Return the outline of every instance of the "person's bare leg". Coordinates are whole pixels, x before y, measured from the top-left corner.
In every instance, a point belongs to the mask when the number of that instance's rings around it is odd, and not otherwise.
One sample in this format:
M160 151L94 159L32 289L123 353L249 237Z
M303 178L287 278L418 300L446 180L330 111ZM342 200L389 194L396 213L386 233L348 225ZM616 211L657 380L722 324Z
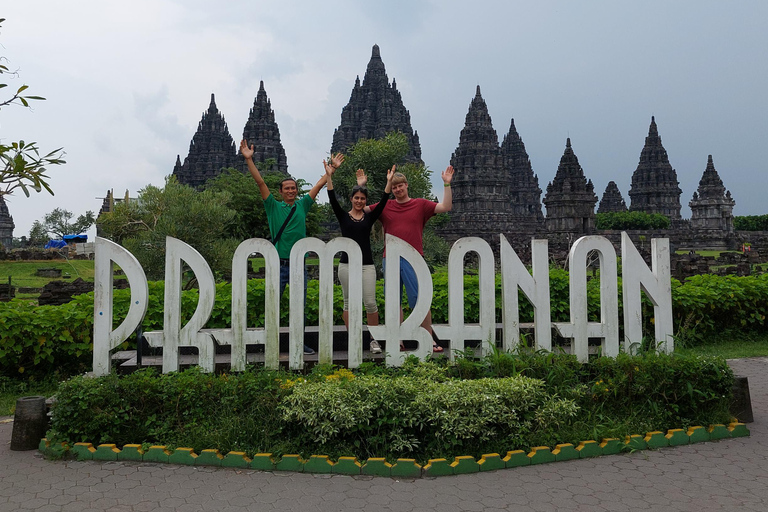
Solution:
M349 329L349 312L346 310L344 310L342 315L343 317L344 323L348 331Z
M375 326L379 325L379 316L378 312L374 312L376 313L367 313L367 324L370 326Z
M424 328L429 332L433 340L433 352L443 352L443 348L435 341L435 337L434 332L432 328L432 322L431 309L427 314L424 320L421 325Z

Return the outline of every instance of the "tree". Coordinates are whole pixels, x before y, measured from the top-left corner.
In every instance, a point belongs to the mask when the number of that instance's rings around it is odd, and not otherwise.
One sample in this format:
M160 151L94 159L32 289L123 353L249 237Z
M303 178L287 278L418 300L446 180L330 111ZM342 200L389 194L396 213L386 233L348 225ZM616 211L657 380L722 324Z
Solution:
M49 238L48 232L45 227L41 222L36 220L33 224L29 234L29 239L28 243L30 247L42 247L48 242Z
M227 273L231 268L231 259L240 240L228 237L230 226L236 216L236 212L227 206L232 197L229 193L206 190L199 192L188 186L179 184L173 176L169 176L163 188L150 185L139 191L139 200L117 204L113 212L102 214L96 223L105 237L121 244L138 258L149 278L159 279L164 275L166 237L170 236L182 240L198 250L217 274Z
M65 162L62 158L64 154L61 148L40 156L40 150L36 142L26 142L22 140L9 144L0 144L0 195L8 195L19 187L28 198L31 190L39 192L45 189L53 196L53 192L48 183L46 166L64 164ZM18 105L29 108L31 100L44 100L45 98L38 96L24 94L28 87L24 83L11 96L4 99L0 98L0 108L10 105ZM7 60L4 56L0 56L0 75L18 76L18 72L9 70L6 64ZM0 89L6 88L9 84L0 82ZM0 19L0 24L5 21L4 17Z
M55 236L61 239L66 235L80 234L88 230L96 221L93 211L88 210L85 214L78 216L74 222L70 222L74 215L72 212L61 208L57 208L44 216L42 226L46 233L51 233ZM34 230L39 222L35 222L32 229ZM30 237L32 236L32 232L30 232Z

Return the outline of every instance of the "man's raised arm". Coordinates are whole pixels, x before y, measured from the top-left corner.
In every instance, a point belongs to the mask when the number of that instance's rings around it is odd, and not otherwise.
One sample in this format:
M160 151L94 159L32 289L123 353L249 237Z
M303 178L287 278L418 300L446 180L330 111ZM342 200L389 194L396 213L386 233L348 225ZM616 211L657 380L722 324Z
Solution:
M449 165L441 175L444 185L444 193L442 202L438 203L435 209L435 213L443 213L451 211L452 207L452 197L451 182L453 177L454 171L453 167Z
M249 171L257 183L258 184L263 201L270 195L270 191L259 171L255 165L252 158L254 153L253 146L248 147L247 142L244 138L240 144L240 150L247 164Z

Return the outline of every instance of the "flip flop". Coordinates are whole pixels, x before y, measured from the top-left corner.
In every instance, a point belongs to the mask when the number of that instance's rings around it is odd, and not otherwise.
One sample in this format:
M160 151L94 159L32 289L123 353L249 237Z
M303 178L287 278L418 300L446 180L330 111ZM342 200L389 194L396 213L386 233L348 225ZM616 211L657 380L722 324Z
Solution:
M433 344L433 352L436 353L440 353L444 351L443 347L439 345L435 344Z

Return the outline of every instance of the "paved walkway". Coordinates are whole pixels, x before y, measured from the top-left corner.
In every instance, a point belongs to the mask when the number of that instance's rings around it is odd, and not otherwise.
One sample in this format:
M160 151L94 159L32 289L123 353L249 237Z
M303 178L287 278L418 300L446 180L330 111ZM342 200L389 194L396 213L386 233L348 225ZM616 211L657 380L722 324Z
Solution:
M0 512L27 510L39 512L132 511L328 511L481 511L520 510L549 511L679 511L768 510L768 357L731 362L736 374L748 376L755 422L748 425L753 436L673 448L503 470L489 473L416 480L262 472L142 463L47 461L36 451L12 452L9 448L12 424L0 424Z

